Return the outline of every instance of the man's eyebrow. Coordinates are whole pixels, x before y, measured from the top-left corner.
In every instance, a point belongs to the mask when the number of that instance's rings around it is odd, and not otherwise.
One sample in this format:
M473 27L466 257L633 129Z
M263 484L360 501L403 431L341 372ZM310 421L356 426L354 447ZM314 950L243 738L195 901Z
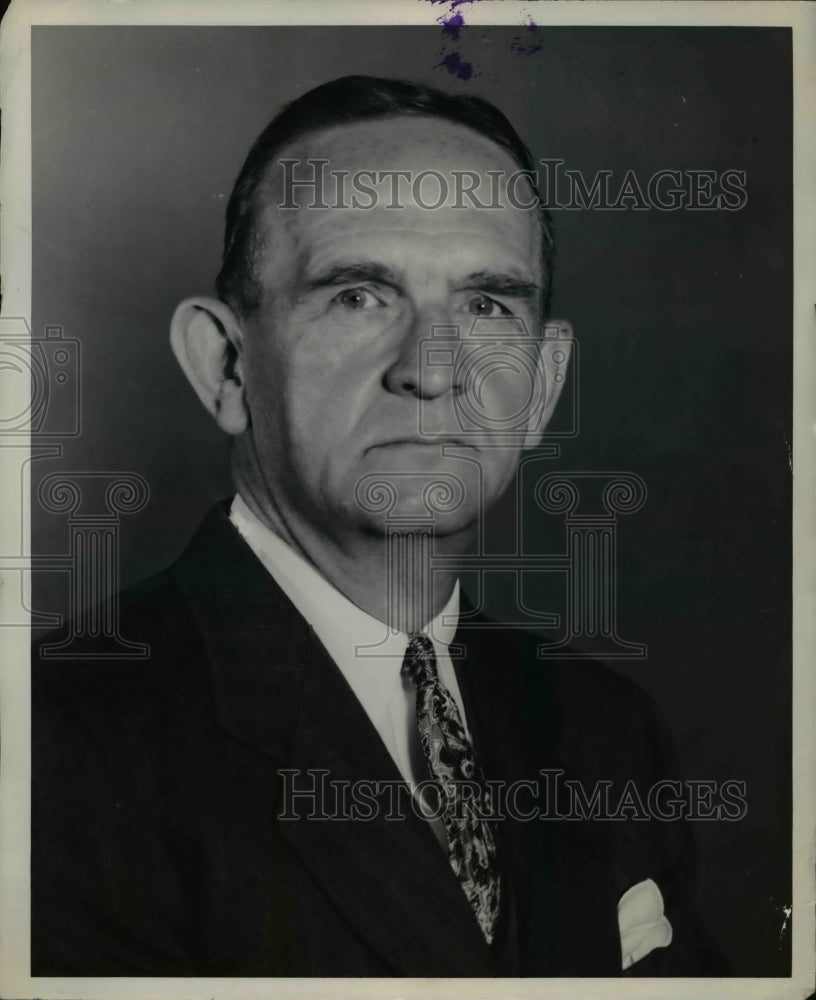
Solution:
M301 290L302 294L307 294L322 289L360 282L371 282L395 287L399 284L396 275L387 267L375 261L365 260L351 262L339 263L304 279Z
M477 289L486 293L521 299L535 305L541 297L543 290L541 285L509 273L485 270L468 274L461 282L460 287L464 289Z

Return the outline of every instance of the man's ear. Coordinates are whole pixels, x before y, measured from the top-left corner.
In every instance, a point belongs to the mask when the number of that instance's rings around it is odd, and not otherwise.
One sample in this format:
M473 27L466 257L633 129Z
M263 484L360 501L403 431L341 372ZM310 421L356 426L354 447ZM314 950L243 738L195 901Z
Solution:
M176 309L171 321L170 340L176 359L207 410L213 415L220 428L230 435L240 435L249 425L249 412L246 404L242 371L243 357L243 336L239 320L226 304L217 299L206 297L195 297L184 300Z
M560 319L551 319L546 323L540 347L538 362L539 368L538 375L544 387L544 403L531 418L525 438L523 448L528 449L538 446L552 416L566 380L566 374L571 354L573 341L573 333L571 325L568 321Z

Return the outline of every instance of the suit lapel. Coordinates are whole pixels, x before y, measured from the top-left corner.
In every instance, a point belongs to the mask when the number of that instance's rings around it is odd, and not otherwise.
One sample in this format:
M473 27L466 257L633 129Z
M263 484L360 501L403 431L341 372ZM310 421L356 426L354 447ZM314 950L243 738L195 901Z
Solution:
M393 797L403 784L397 768L347 682L312 632L219 508L211 513L172 572L203 635L211 664L215 710L219 723L237 739L263 753L290 772L289 787L308 788L316 772L325 771L329 798L322 806L326 815L337 814L335 791L345 782L369 781L375 805L373 819L308 819L311 803L301 798L291 805L301 818L279 821L280 834L338 908L380 958L402 975L491 976L491 958L466 898L429 826L413 814L407 795ZM393 803L401 804L402 819L387 819Z
M403 975L447 976L491 975L490 957L468 902L428 824L414 816L402 778L344 678L315 639L305 677L291 762L303 771L327 769L335 782L355 782L362 778L380 789L372 793L377 804L372 820L334 820L319 823L307 818L281 823L281 831L327 893L375 949ZM398 789L406 793L394 798ZM396 812L398 819L387 819Z

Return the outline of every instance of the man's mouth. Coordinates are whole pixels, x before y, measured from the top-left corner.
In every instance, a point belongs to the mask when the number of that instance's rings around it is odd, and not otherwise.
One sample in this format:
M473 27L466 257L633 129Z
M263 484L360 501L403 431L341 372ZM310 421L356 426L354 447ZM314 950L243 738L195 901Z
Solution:
M472 447L472 443L454 435L439 434L439 435L406 436L392 439L374 444L369 449L405 446L433 447L438 448L444 445L456 447Z

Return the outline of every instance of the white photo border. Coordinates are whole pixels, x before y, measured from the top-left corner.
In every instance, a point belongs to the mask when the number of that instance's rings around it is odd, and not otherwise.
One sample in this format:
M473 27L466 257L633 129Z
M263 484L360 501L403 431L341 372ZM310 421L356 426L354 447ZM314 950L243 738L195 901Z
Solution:
M406 997L489 997L628 998L804 998L814 989L816 871L814 867L816 749L814 745L814 653L816 646L816 561L814 555L816 488L814 449L816 434L816 185L816 6L790 2L594 2L524 3L484 0L466 5L468 25L523 25L532 14L538 25L674 26L679 25L792 27L793 42L794 102L794 381L793 478L794 548L793 593L794 636L792 977L788 978L669 979L393 980L389 979L43 978L29 977L29 886L30 724L29 631L25 628L6 629L0 636L0 847L0 996L12 998L171 998ZM0 254L3 283L2 316L31 319L31 27L35 25L435 25L451 4L406 0L213 0L142 0L138 3L112 3L105 0L14 0L0 28L0 97L3 115ZM30 552L28 511L20 518L7 503L0 503L0 552ZM0 482L17 482L29 450L25 442L0 446ZM16 590L0 587L0 619L8 601L18 601ZM21 385L20 411L29 405Z

